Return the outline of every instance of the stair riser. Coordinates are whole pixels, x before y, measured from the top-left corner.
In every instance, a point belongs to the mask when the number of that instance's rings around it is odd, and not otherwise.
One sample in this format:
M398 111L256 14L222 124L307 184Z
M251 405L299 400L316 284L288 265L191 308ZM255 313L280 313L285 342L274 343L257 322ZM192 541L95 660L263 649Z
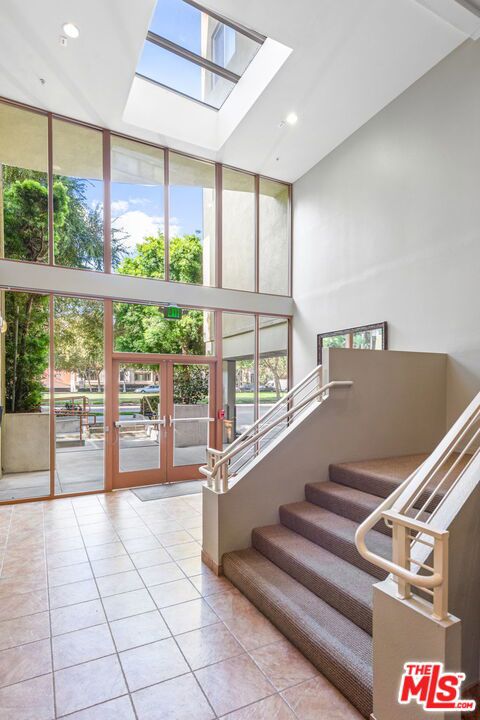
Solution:
M288 510L288 506L283 506L279 508L280 522L290 529L347 561L372 575L380 580L384 580L387 576L387 573L363 559L358 552L353 542L348 541L333 535L325 529L309 523Z
M355 676L338 663L338 659L313 641L307 624L296 621L288 610L275 603L274 599L266 595L248 580L229 559L227 554L224 558L224 574L279 630L286 638L292 642L317 669L340 690L343 695L354 705L365 718L369 718L372 710L371 689L368 685L361 685L361 679Z
M305 587L336 609L368 633L372 635L372 612L370 606L360 604L358 600L343 592L336 586L332 584L325 578L321 578L306 564L302 564L279 547L265 538L261 533L254 530L252 534L252 546Z
M317 487L314 488L307 485L305 489L306 500L323 508L359 523L363 522L371 514L371 510L367 509L349 501L348 498L339 497L323 491ZM386 535L391 536L391 529L387 527L383 520L375 525L373 529ZM383 501L379 497L379 504Z

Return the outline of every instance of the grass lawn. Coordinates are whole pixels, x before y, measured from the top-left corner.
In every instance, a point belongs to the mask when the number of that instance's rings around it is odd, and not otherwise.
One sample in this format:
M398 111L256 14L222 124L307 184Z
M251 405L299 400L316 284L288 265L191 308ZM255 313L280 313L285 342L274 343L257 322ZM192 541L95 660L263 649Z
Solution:
M80 403L80 396L85 396L89 401L92 408L97 405L104 405L104 394L95 392L91 393L81 391L77 393L55 393L55 399L57 404L68 401L73 398L77 398L76 402ZM154 397L153 393L144 395L130 391L125 393L120 393L120 402L139 404L142 397ZM259 392L259 399L260 404L274 404L278 399L276 394L273 390L272 392ZM236 404L251 404L254 400L253 392L236 392ZM43 394L43 403L48 402L49 396L48 392Z
M236 404L242 404L253 403L254 399L254 395L253 392L236 392ZM278 398L275 392L259 392L259 400L260 404L264 403L268 403L273 404L277 402Z

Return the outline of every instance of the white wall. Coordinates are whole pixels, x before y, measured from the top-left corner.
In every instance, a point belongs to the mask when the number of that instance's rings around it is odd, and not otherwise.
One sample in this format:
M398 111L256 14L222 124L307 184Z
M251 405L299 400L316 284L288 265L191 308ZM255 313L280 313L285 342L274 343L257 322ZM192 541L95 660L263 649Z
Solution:
M325 363L322 383L334 380L352 380L352 388L338 388L332 391L327 401L319 405L280 435L256 460L237 476L236 481L227 493L218 494L204 486L203 541L204 556L220 566L224 552L251 546L251 529L278 522L278 509L281 504L304 500L306 483L328 480L328 466L333 463L427 452L431 451L445 433L445 392L446 356L441 354L366 351L360 350L330 349L325 352ZM295 457L295 470L291 463Z
M451 422L480 388L480 64L480 43L467 42L449 56L335 150L294 185L294 297L296 304L294 327L294 373L297 380L316 362L316 333L388 320L390 349L448 352L448 417Z

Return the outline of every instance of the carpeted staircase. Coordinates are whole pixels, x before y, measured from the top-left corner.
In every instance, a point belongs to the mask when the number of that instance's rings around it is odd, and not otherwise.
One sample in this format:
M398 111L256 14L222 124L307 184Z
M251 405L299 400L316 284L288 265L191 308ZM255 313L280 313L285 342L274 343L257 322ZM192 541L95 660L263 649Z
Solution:
M387 574L364 560L357 552L354 540L356 528L388 495L426 459L427 455L413 455L398 458L332 465L329 471L329 481L305 485L305 500L280 507L280 524L256 529L252 532L252 548L226 554L223 559L224 573L341 692L368 719L372 710L372 586ZM369 535L368 546L377 553L391 559L391 531L381 522Z

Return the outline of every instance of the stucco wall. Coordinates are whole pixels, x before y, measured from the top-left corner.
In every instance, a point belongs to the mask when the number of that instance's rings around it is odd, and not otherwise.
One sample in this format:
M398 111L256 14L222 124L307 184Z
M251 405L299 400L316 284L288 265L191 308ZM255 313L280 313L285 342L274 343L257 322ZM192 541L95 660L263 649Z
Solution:
M301 378L316 362L316 333L387 320L391 350L448 352L448 418L451 423L480 388L480 303L477 296L480 267L480 204L479 199L480 155L480 43L466 42L342 144L294 185L294 299L296 304L293 349L295 380Z

